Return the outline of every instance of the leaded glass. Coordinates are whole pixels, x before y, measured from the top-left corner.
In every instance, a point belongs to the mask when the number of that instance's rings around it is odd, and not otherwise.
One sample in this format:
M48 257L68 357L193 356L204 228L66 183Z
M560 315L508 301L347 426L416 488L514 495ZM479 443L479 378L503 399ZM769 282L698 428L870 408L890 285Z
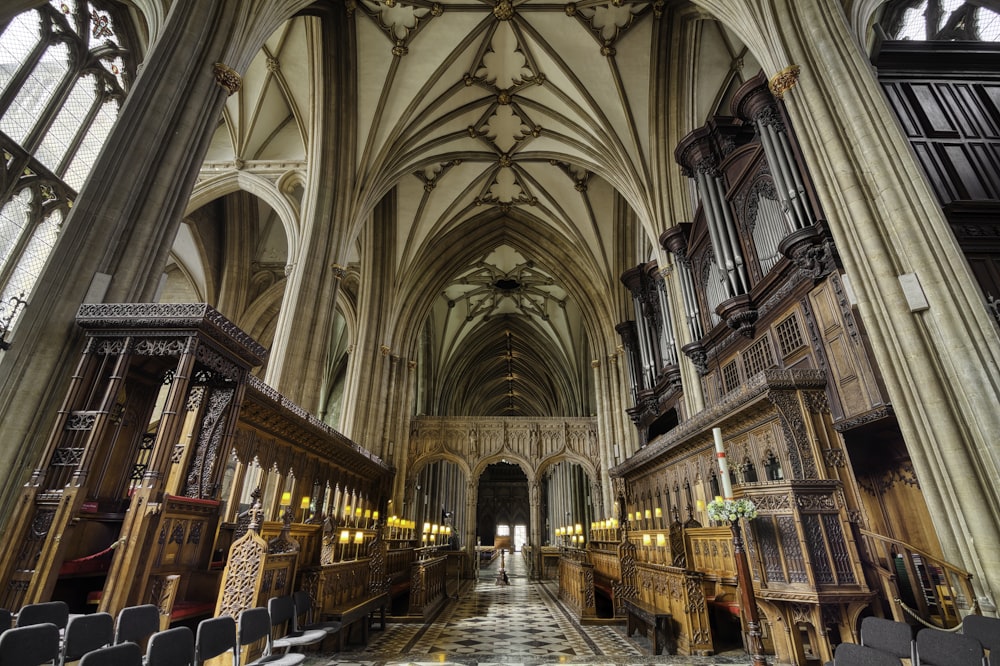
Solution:
M902 12L902 17L892 38L902 40L952 40L956 39L990 41L1000 41L1000 13L984 7L974 7L962 0L933 0L929 2L923 2ZM891 15L895 14L894 7L886 11Z
M46 115L46 108L68 70L69 47L62 43L57 43L50 46L17 94L11 105L0 118L0 130L16 142L23 144L29 133L38 121Z
M84 134L72 161L63 176L63 180L70 187L77 191L81 189L85 180L117 117L119 110L119 103L115 100L109 99L102 104L94 119L89 131Z
M89 73L77 79L35 154L36 158L51 171L61 177L58 168L78 131L85 126L87 116L94 102L95 96L96 77Z
M10 151L8 171L25 179L14 186L15 195L0 207L0 275L5 282L0 289L0 310L23 293L29 298L59 235L63 217L76 191L80 191L115 121L125 94L126 50L118 45L112 15L83 0L58 0L15 16L0 37L0 89L11 88L0 110L0 131L17 145ZM62 182L51 180L51 176L63 178Z
M35 230L0 298L4 302L8 302L11 297L24 293L29 294L42 269L57 238L62 219L62 212L57 210L48 215Z
M31 216L31 210L32 192L28 189L24 189L12 198L0 211L0 270L5 267L21 235L29 223Z
M39 41L39 32L37 16L35 12L27 12L14 17L0 36L0 91L5 90L11 79L28 57Z

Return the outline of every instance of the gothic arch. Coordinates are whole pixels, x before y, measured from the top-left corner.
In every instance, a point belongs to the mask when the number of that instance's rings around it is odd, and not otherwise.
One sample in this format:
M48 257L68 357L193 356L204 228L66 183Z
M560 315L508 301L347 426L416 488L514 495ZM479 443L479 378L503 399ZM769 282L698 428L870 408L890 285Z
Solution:
M185 216L190 215L197 210L215 200L238 191L248 192L267 203L280 219L285 232L289 254L287 263L294 264L298 256L300 239L298 211L296 206L283 191L281 185L261 176L244 171L230 171L197 184L194 189L185 210Z

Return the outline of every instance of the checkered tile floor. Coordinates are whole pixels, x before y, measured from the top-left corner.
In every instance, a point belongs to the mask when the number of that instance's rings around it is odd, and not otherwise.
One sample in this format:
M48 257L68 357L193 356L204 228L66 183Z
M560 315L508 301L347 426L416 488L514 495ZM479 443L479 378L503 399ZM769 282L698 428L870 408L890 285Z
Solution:
M521 556L506 558L509 587L494 584L498 561L482 571L479 581L464 584L459 599L449 602L430 624L389 623L385 631L372 630L368 647L349 645L340 653L311 654L305 663L309 666L476 666L544 666L559 664L583 664L595 666L641 666L649 664L687 664L707 666L749 663L747 656L741 652L707 657L649 656L649 640L637 635L627 639L620 625L590 625L583 627L566 612L556 600L555 584L531 582L526 578Z

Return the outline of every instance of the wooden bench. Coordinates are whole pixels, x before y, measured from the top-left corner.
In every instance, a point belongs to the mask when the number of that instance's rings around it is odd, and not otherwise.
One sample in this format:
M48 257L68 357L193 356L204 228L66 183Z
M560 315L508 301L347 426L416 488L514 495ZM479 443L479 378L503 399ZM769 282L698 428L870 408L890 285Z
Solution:
M647 629L651 630L652 654L659 655L665 643L669 654L674 654L676 650L676 645L671 626L671 614L643 601L636 599L625 598L620 601L627 615L626 624L627 637L631 637L638 625L641 625L643 633L647 633Z
M380 629L384 631L386 624L386 607L390 602L390 595L386 592L356 602L352 602L343 606L335 607L324 612L323 617L327 620L333 620L341 622L341 630L337 635L337 650L341 651L345 635L349 636L352 625L361 621L363 642L366 646L368 642L370 623L370 616L377 610L380 614Z

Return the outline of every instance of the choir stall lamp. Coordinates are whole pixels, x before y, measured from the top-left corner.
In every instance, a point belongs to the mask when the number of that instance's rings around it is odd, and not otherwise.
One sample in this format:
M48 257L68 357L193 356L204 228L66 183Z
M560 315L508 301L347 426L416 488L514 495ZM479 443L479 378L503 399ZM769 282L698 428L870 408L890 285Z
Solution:
M311 502L310 497L305 496L301 499L300 506L302 513L302 522L304 523L307 521Z
M340 560L344 561L346 557L346 553L348 545L350 541L350 530L342 530L340 534L339 540L340 548Z
M364 541L365 536L363 531L359 530L355 533L354 541L356 552L355 559L360 559L360 548Z

